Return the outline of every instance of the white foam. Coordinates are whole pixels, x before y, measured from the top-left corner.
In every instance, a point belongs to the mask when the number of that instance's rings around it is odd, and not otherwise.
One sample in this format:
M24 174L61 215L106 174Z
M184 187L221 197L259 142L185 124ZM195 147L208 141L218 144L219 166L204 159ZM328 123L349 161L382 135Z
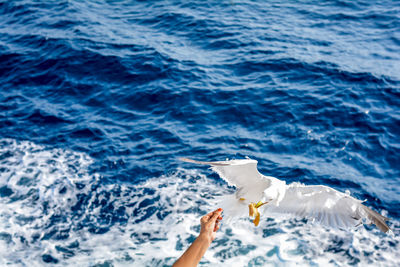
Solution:
M150 179L138 185L122 184L100 184L100 176L90 174L88 169L93 160L85 154L61 149L53 149L30 142L5 139L0 141L0 187L7 186L9 194L0 198L0 265L21 266L43 266L43 254L51 255L63 266L90 266L102 263L109 263L115 266L170 266L198 234L200 216L218 207L221 197L233 191L226 186L207 178L196 171L179 169L176 173ZM300 265L339 266L354 264L362 266L398 266L400 255L399 221L390 222L395 236L384 235L375 228L359 228L351 232L325 229L318 225L307 224L301 220L269 219L262 213L262 220L257 228L246 218L223 224L214 242L202 260L202 265L231 266L296 266ZM87 196L81 210L72 208L78 203L82 194ZM90 230L103 228L109 229L103 234L95 234ZM57 232L51 238L43 238L52 230ZM54 237L62 235L64 230L69 235L62 239ZM112 223L112 216L120 215L116 223ZM59 216L59 221L54 222L54 216ZM86 186L78 188L76 182ZM61 193L64 186L67 192Z
M0 256L0 264L24 264L29 266L42 265L41 258L42 253L50 249L53 245L50 240L37 241L44 237L44 229L48 228L51 216L61 216L77 202L77 193L86 191L76 189L76 182L85 183L97 177L88 175L87 167L93 162L86 154L59 149L48 149L42 146L26 141L18 141L10 139L1 139L0 144L0 186L8 196L0 197L0 232L4 237L1 243ZM71 218L65 217L67 226Z

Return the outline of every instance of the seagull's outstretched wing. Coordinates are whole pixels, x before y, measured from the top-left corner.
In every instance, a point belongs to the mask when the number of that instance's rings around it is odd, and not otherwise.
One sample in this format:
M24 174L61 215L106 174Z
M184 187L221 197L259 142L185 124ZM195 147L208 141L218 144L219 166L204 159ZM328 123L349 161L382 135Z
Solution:
M325 225L330 227L341 228L346 228L353 227L360 224L365 220L376 225L381 231L386 232L391 229L386 225L387 218L361 204L363 202L350 196L323 185L309 186L294 183L287 187L285 196L277 206L270 206L266 205L267 211L279 213L289 213L301 217L312 219Z
M248 159L221 161L208 162L204 161L199 161L186 158L180 158L180 160L187 162L212 166L212 170L219 174L220 177L226 181L229 185L234 186L238 188L248 187L249 185L254 186L260 185L264 187L269 185L264 185L264 183L268 183L268 181L263 179L261 174L257 170L257 160Z

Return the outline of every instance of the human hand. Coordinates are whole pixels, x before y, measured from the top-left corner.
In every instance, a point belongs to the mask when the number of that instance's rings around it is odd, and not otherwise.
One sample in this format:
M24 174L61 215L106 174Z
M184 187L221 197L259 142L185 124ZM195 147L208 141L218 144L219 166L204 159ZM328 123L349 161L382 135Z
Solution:
M213 240L215 239L216 233L220 226L220 222L222 219L221 212L222 214L222 209L221 208L209 213L201 218L201 228L199 236L196 239L178 260L174 263L173 267L193 267L197 266L203 256Z
M220 225L220 221L222 220L222 216L221 215L223 210L221 208L209 213L201 218L200 223L201 221L201 228L199 236L200 237L205 239L210 243L215 239L216 235L216 231L219 229Z

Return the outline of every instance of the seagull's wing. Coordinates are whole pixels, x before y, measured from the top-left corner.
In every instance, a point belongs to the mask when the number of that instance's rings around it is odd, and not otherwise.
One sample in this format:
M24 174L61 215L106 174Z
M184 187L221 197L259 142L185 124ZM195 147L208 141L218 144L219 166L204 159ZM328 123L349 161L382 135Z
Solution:
M239 189L244 189L255 188L260 193L266 188L270 185L270 181L264 178L263 175L258 172L257 167L257 161L250 159L233 160L225 161L217 161L213 162L199 161L186 158L180 158L180 160L187 162L212 166L212 170L219 174L219 176L227 182L230 186L235 186Z
M385 232L391 230L386 224L387 218L361 204L363 202L350 196L323 185L307 186L295 183L288 186L284 198L280 201L279 205L271 206L266 205L269 211L280 213L289 213L301 217L310 218L327 226L337 228L346 228L353 227L360 224L365 221L376 224L378 228Z

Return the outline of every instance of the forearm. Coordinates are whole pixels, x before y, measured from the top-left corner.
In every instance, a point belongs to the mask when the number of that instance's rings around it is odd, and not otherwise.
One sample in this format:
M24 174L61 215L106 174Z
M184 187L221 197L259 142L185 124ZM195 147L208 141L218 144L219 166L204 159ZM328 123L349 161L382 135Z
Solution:
M210 245L211 244L211 240L205 236L201 235L199 235L196 239L180 258L176 261L173 267L195 267L200 261L202 257L203 256Z

